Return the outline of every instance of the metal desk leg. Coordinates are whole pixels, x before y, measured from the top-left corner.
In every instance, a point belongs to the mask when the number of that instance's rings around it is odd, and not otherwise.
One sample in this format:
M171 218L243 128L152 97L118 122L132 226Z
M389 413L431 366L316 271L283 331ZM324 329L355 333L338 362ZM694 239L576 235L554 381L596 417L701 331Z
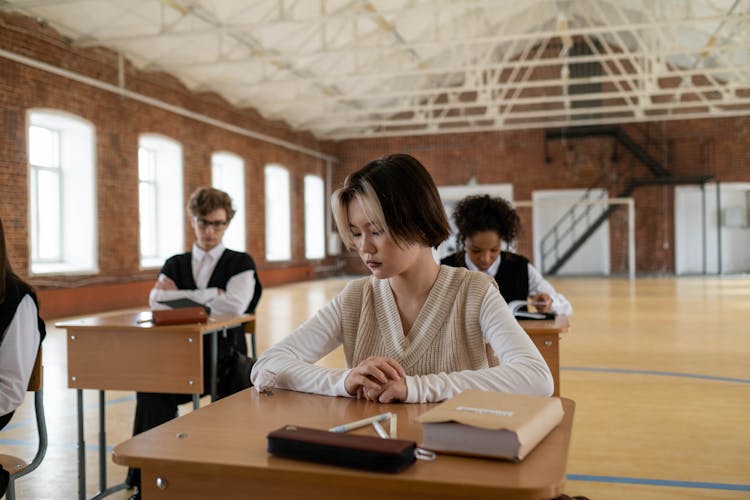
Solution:
M83 394L82 389L77 389L77 415L78 441L77 445L78 455L78 496L79 500L84 500L86 492L85 465L85 453L84 430L83 407Z
M194 410L197 410L199 408L200 404L200 395L196 394L193 394L192 397L193 406Z
M105 391L101 390L99 392L99 485L99 491L105 491L107 482L106 477L106 433L105 410Z
M99 492L91 500L98 500L116 492L127 488L127 485L123 482L107 489L106 468L107 459L106 440L106 425L105 402L105 390L99 390L99 445L98 449L99 457Z
M214 402L217 398L217 375L218 353L218 331L211 332L211 353L210 357L211 361L211 371L210 375L211 381L210 388L211 386L211 401ZM226 333L226 326L222 330L225 335Z

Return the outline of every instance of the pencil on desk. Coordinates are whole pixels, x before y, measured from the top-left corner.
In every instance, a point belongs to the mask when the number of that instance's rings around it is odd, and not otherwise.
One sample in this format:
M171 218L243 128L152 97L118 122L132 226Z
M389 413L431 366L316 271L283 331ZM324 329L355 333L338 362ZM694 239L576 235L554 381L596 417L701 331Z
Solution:
M345 424L340 425L329 429L330 432L337 432L342 433L368 425L372 424L374 422L381 422L388 419L391 419L393 414L388 412L352 422Z

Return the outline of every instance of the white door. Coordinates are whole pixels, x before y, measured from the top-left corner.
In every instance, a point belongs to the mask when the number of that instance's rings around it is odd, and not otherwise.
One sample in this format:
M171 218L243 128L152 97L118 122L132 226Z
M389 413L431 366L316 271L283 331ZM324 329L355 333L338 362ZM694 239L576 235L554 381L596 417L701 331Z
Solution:
M677 275L702 274L705 260L705 273L712 274L718 273L720 264L722 274L743 273L750 272L750 183L721 183L719 195L720 204L717 208L716 183L705 185L705 215L703 211L704 203L700 186L675 186L675 271ZM718 258L721 247L721 264Z
M543 273L540 248L541 241L556 224L559 229L559 256L588 228L588 224L594 221L608 207L604 204L584 205L578 203L585 194L586 190L541 190L532 192L533 213L534 265ZM610 254L609 225L606 221L599 228L558 271L558 275L610 275ZM564 229L570 227L569 211L575 207L574 216L582 215L583 221L574 226L570 233ZM606 201L607 197L606 190L591 190L590 199L600 198ZM545 259L544 266L549 269L557 259L551 255Z

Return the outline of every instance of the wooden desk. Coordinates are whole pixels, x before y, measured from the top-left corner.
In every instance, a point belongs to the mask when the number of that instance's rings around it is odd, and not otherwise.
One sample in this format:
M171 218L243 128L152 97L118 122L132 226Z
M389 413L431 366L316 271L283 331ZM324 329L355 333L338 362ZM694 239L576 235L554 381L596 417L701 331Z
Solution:
M518 322L530 337L540 352L547 363L553 376L554 384L554 396L560 396L560 373L559 346L560 334L568 331L570 325L568 316L558 316L553 320L522 320Z
M113 461L118 464L141 468L144 500L254 497L263 499L326 500L350 497L365 500L382 500L390 498L440 499L497 498L539 499L556 497L563 492L575 402L563 398L565 413L564 421L521 463L441 455L434 462L418 461L400 474L383 474L272 457L266 450L268 433L286 424L294 424L323 429L387 411L398 413L398 437L421 442L422 430L415 418L433 405L415 404L384 404L276 390L272 396L260 395L253 389L248 389L134 437L116 446L113 453ZM374 435L372 427L358 431Z
M155 326L150 322L151 311L131 313L105 313L54 324L59 328L66 329L68 361L68 387L77 389L79 498L85 498L85 446L83 422L83 389L99 389L99 467L100 491L94 498L99 498L124 488L124 483L107 489L106 472L105 390L115 390L193 394L193 404L196 409L204 386L203 369L203 349L202 334L212 334L211 353L211 392L213 401L216 392L217 332L254 320L254 315L212 315L207 323L164 326Z

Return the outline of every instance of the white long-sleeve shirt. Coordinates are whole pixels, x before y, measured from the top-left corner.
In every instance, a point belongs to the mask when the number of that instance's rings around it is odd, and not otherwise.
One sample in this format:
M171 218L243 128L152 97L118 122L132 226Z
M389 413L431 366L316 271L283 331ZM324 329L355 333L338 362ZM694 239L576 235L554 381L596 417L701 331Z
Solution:
M27 294L21 301L9 325L4 338L0 347L0 415L5 415L17 409L23 403L27 390L30 376L33 369L40 343L40 333L38 327L38 317L37 308L31 296Z
M531 340L513 317L498 290L493 286L488 289L482 301L480 312L480 326L485 343L491 346L500 361L498 366L482 369L424 375L410 375L406 377L407 393L406 402L435 402L449 398L467 389L479 389L537 395L550 395L553 390L553 381L550 371L541 355ZM351 368L340 369L323 367L313 364L342 344L342 294L339 294L313 317L260 356L253 369L251 379L259 391L269 386L326 395L352 397L345 389L345 380Z
M538 293L543 293L549 295L552 300L551 308L553 313L569 316L573 315L573 309L571 304L561 293L557 292L551 284L545 280L539 271L530 263L528 265L528 281L529 295L532 296ZM490 266L485 272L480 269L471 261L467 253L465 255L465 262L468 269L475 271L483 272L494 278L497 273L501 263L502 255L498 255L497 259Z

